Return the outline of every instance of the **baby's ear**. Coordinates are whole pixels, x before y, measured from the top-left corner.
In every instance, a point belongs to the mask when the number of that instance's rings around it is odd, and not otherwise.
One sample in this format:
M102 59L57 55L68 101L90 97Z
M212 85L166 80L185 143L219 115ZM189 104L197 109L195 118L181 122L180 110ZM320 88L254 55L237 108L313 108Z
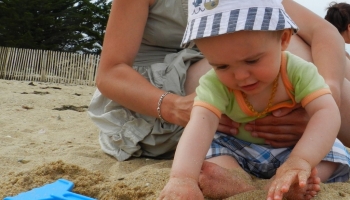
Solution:
M291 29L286 29L284 30L283 30L281 38L281 43L282 51L286 50L289 44L291 39L292 33L293 30Z

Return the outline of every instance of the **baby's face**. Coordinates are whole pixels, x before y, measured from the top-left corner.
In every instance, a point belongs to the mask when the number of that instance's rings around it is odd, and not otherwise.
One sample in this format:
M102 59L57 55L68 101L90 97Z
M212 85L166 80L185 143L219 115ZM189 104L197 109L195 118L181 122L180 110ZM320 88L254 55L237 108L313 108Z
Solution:
M263 91L271 85L279 72L281 59L281 53L285 48L281 42L281 34L263 31L240 31L238 32L212 37L196 40L196 44L200 50L208 60L208 61L213 67L220 81L229 88L236 90L240 90L248 95L256 94Z

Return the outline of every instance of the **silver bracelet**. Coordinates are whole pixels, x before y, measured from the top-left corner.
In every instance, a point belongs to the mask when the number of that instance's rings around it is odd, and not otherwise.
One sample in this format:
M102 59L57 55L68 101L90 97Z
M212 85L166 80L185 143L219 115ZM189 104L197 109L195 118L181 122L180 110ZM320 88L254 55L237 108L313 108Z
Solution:
M172 92L167 92L163 94L162 94L160 98L159 99L157 107L157 110L158 116L162 124L166 122L162 117L161 112L161 105L163 100L165 96L171 93Z

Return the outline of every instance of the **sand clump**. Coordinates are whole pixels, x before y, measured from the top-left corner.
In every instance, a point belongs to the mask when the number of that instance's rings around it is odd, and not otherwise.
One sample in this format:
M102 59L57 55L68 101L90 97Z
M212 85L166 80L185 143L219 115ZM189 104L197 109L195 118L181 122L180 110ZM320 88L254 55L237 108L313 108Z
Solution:
M61 178L66 179L75 183L74 192L88 196L92 196L97 197L101 192L105 191L109 182L104 177L101 173L96 172L92 172L78 166L74 165L70 165L63 162L60 159L59 161L48 163L38 167L30 171L17 173L18 174L12 173L9 174L6 181L1 181L1 190L0 195L2 198L6 196L14 196L21 192L25 192L37 187L40 187L46 184L54 182Z
M139 184L133 184L144 177L150 176L149 173L155 174L147 170L142 170L133 174L132 176L117 179L118 183L109 181L104 175L99 172L93 172L75 165L65 163L59 159L59 161L48 163L29 171L17 173L9 173L6 180L0 182L0 198L2 199L8 196L15 196L20 193L25 192L37 187L40 187L46 184L54 182L57 180L62 178L70 181L74 183L73 192L94 198L103 200L116 199L150 199L154 198L155 193L155 189L161 186L146 182L143 186ZM166 169L164 173L155 172L160 177L169 173ZM162 177L162 181L161 185L163 185L166 179Z

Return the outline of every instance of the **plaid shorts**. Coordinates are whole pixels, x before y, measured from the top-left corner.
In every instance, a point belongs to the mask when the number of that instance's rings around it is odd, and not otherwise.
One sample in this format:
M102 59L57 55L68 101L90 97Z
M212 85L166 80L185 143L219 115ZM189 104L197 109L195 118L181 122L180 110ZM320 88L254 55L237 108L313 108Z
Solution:
M222 133L217 132L214 137L212 144L206 156L207 159L223 155L228 155L233 157L246 172L260 178L268 179L275 175L277 168L284 163L290 154L293 148L292 147L286 148L274 148L269 145L265 145L250 143ZM323 160L333 162L340 163L338 168L329 179L327 182L344 182L349 179L350 161L350 156L345 146L337 139L330 151Z

